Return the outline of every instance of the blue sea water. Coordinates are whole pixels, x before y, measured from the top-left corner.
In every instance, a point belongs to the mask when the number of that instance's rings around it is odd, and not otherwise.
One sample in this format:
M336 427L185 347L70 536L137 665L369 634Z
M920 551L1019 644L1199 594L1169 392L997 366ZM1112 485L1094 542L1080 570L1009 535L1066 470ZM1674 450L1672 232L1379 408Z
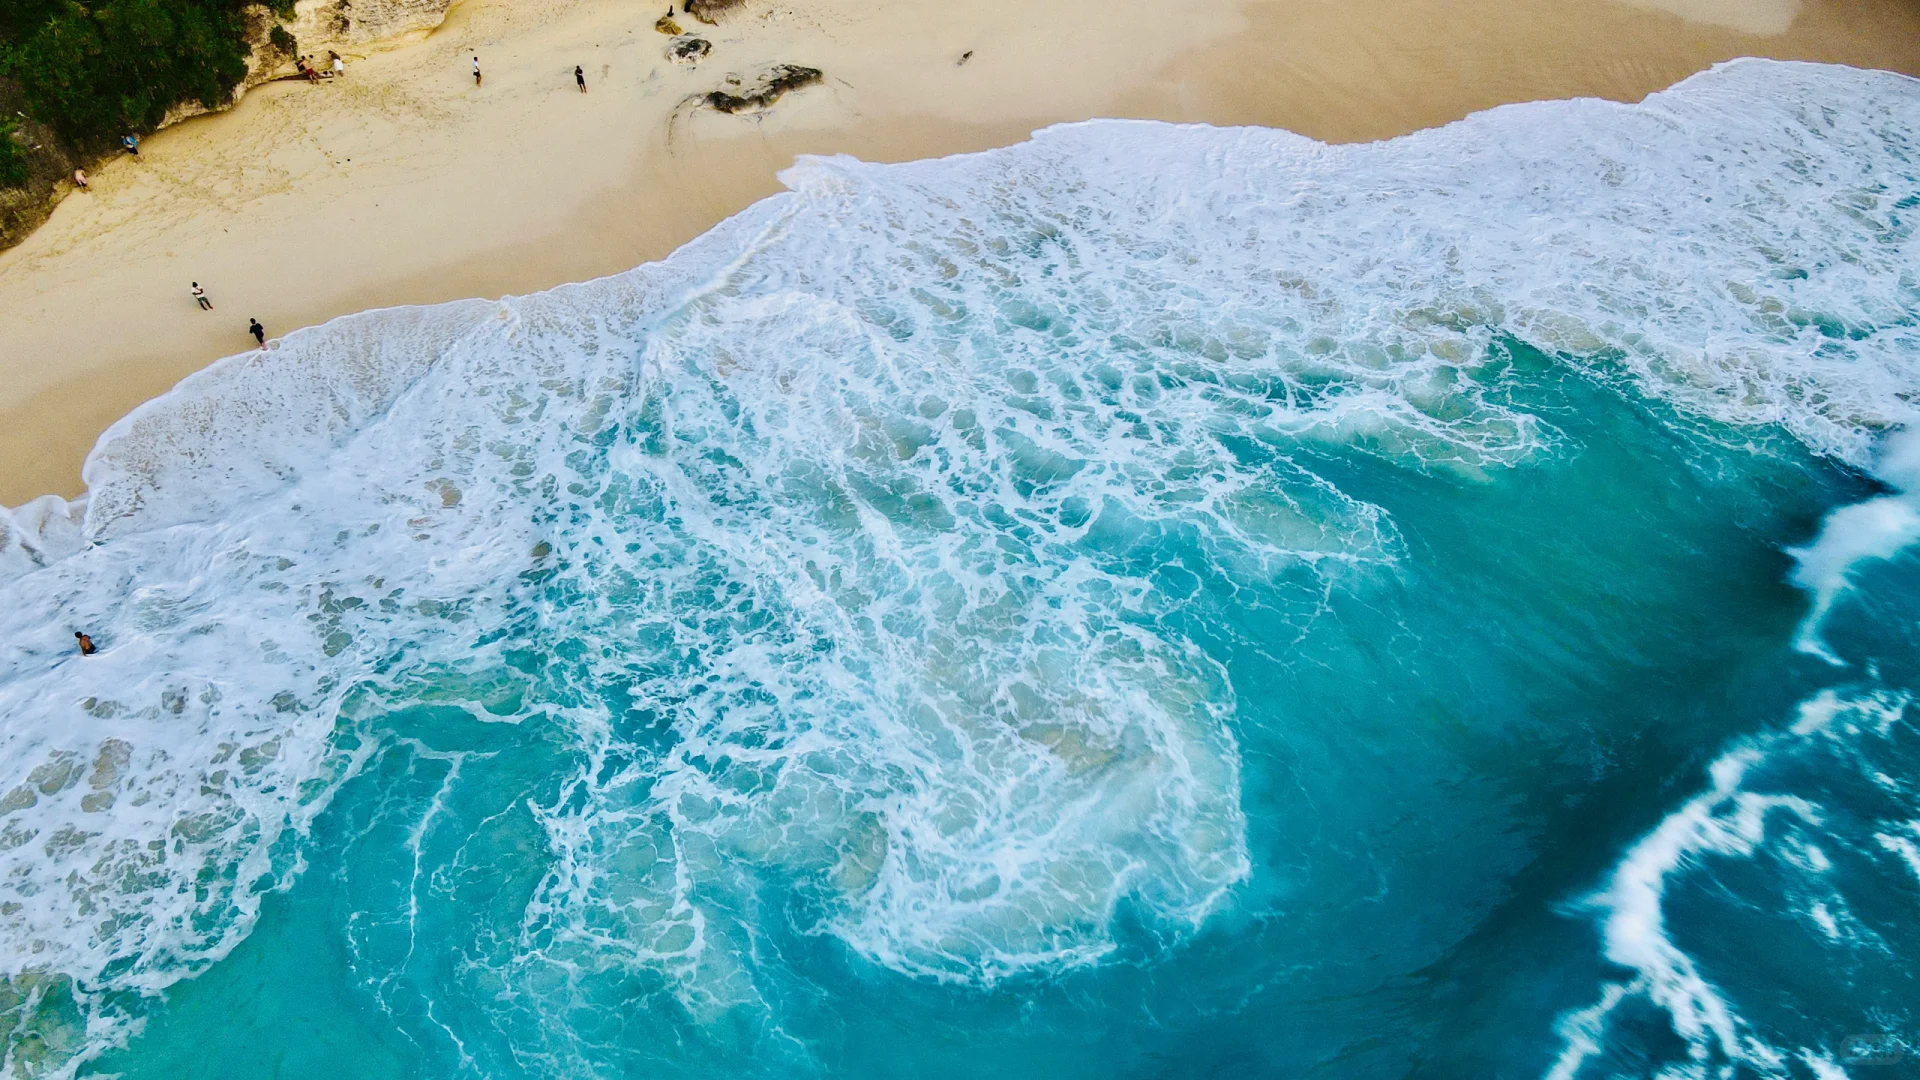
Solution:
M1586 101L1513 106L1392 142L1333 148L1281 132L1095 121L989 153L896 166L807 158L770 198L656 266L531 297L362 313L221 362L119 423L89 459L85 501L38 500L0 521L0 1064L14 1076L545 1077L1882 1076L1919 1061L1920 905L1920 559L1920 438L1920 82L1850 69L1743 60L1632 106ZM72 656L73 629L90 629L101 655Z

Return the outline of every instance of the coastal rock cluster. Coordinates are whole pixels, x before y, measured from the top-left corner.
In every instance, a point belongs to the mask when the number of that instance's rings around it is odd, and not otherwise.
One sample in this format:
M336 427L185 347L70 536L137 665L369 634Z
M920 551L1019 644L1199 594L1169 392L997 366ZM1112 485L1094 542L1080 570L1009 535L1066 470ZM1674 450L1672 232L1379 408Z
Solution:
M668 48L667 53L668 58L677 63L693 64L706 57L710 54L712 47L710 42L701 38L689 36L681 36L673 39Z
M788 92L820 83L824 75L819 69L791 64L780 64L767 69L748 82L732 78L728 80L729 88L711 91L702 98L702 103L720 112L734 114L757 111L770 107Z
M250 7L248 37L252 45L247 76L225 108L237 103L252 86L296 74L296 55L323 57L331 50L349 55L406 44L425 36L443 22L453 0L297 0L292 20L277 20L265 6ZM170 114L164 125L211 111L192 103ZM292 52L276 44L276 27L296 44Z
M295 7L296 15L287 27L300 41L350 45L395 44L422 36L442 23L453 0L328 0L300 0Z

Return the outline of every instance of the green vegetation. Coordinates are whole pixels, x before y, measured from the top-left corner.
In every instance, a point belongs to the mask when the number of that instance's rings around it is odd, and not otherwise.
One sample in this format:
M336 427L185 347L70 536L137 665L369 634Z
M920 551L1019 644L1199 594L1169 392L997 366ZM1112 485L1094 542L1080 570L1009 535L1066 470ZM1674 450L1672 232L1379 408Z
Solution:
M17 186L25 184L29 180L30 172L25 148L16 137L17 122L9 118L0 120L0 186Z
M246 73L245 0L0 0L0 76L17 85L31 115L77 147L98 151L128 131L152 131L172 107L193 100L212 108L225 101ZM271 4L282 15L291 15L292 0Z

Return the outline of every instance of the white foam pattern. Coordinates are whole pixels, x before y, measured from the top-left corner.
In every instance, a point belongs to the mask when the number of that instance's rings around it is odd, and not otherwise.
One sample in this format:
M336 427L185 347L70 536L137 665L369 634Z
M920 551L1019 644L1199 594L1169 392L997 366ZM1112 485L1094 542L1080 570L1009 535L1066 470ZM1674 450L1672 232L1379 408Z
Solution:
M1767 914L1783 902L1807 939L1838 951L1822 955L1842 984L1876 985L1860 956L1875 956L1897 971L1912 960L1905 950L1855 913L1848 894L1865 897L1870 908L1884 905L1883 890L1900 893L1907 870L1920 877L1911 837L1920 836L1920 801L1910 784L1888 777L1889 759L1912 755L1908 697L1884 691L1846 693L1825 689L1802 703L1790 729L1742 739L1710 764L1708 789L1685 802L1630 848L1602 887L1579 905L1596 916L1607 960L1636 973L1630 980L1606 983L1594 1005L1561 1017L1562 1051L1548 1073L1550 1080L1614 1074L1623 1059L1662 1076L1841 1075L1850 1049L1830 1024L1851 1020L1865 1030L1874 1013L1836 993L1812 1016L1795 1013L1816 1036L1797 1046L1770 1024L1742 1015L1737 1000L1712 973L1712 965L1735 969L1728 980L1756 989L1740 961L1759 939L1748 925L1716 926L1736 918L1724 911L1706 925L1731 941L1703 932L1697 912L1688 934L1676 932L1667 919L1673 891L1703 881L1716 906ZM1607 1058L1616 1013L1627 1003L1643 1000L1657 1006L1685 1047L1684 1057L1667 1062L1636 1048ZM1771 866L1766 889L1725 872L1745 862ZM1819 793L1794 791L1809 776L1820 777ZM1768 947L1784 951L1794 946L1776 929ZM1835 856L1848 858L1849 872L1836 871Z
M1300 622L1401 556L1394 523L1314 471L1315 446L1343 446L1470 482L1555 448L1551 425L1506 403L1503 333L1755 439L1784 430L1821 453L1865 465L1881 432L1910 421L1917 355L1920 84L1879 72L1742 61L1633 106L1584 101L1515 106L1389 143L1333 148L1282 132L1107 121L1053 128L1007 150L896 167L807 158L782 176L790 186L658 265L533 297L363 313L220 362L114 426L89 459L83 512L44 502L0 522L0 791L0 949L14 974L69 976L98 1041L119 1030L107 990L153 991L225 953L298 863L298 837L367 752L359 724L422 695L564 718L584 761L560 802L539 809L555 862L499 968L524 987L574 987L552 972L634 964L669 978L696 1011L754 1000L745 896L778 879L804 932L832 936L865 960L924 978L982 982L1092 962L1116 950L1120 912L1176 941L1222 904L1248 868L1231 684L1180 630L1191 597L1224 589ZM503 667L510 645L549 658L533 678ZM93 630L102 655L71 657L72 629Z

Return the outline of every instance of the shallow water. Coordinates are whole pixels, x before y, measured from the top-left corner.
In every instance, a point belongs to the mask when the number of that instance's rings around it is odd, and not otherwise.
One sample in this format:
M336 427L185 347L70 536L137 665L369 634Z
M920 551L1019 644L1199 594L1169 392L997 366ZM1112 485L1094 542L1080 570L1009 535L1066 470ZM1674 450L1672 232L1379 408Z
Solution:
M1826 1075L1879 1068L1916 1037L1912 967L1920 946L1920 753L1912 726L1920 475L1902 449L1920 381L1920 83L1843 69L1743 61L1632 107L1584 101L1509 108L1391 143L1330 149L1284 133L1106 122L1053 129L1014 149L901 167L807 160L770 199L655 267L530 298L362 314L218 365L110 431L90 462L84 507L44 500L7 518L0 595L6 1064L22 1075L607 1076ZM103 654L71 658L69 623L92 629Z

